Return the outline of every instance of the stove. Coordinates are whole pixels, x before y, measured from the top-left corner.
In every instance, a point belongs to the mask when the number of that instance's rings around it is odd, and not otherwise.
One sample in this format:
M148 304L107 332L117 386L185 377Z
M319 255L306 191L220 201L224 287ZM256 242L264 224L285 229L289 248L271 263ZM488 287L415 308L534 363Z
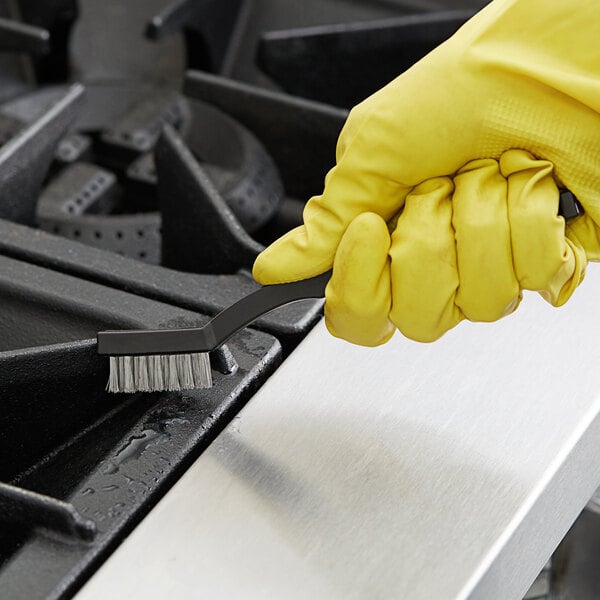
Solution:
M3 433L0 440L0 588L5 598L71 598L247 402L321 318L321 302L302 301L267 314L211 355L214 385L211 389L180 393L109 395L105 390L109 364L95 354L95 332L107 328L156 328L196 326L257 287L249 273L255 257L267 244L300 223L305 199L320 191L325 173L333 164L337 137L351 106L400 73L458 29L485 2L418 0L253 0L152 0L129 2L81 0L0 0L0 331L0 380Z

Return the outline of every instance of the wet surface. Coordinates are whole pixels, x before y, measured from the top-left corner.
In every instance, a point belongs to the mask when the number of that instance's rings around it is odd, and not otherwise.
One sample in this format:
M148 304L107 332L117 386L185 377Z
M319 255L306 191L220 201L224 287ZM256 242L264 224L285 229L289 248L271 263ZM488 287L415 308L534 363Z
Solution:
M88 569L114 548L115 544L137 523L252 395L278 363L279 343L265 334L250 335L246 331L239 346L233 337L228 347L240 368L230 374L216 373L214 388L181 393L164 393L125 395L110 395L103 391L107 375L100 359L93 353L92 342L78 346L70 361L61 359L54 365L51 353L43 369L37 369L39 385L48 390L44 377L59 379L53 385L58 389L63 388L62 403L69 399L86 414L86 406L94 398L99 414L93 419L87 411L87 423L78 434L57 444L41 459L22 466L9 482L24 488L70 503L79 514L95 523L98 533L93 543L77 544L40 530L28 533L0 525L0 585L8 597L45 598L48 592L66 585L70 595L82 581ZM61 371L74 369L77 352L84 358L90 353L94 358L91 364L99 368L90 380L85 378L85 360L68 385L60 382ZM22 580L18 575L32 562L37 563L43 559L44 566L33 579ZM48 401L60 408L60 401L37 394L39 400L33 402L35 414L45 414L44 402ZM3 395L5 404L9 393L19 402L21 387L11 391L11 378L4 382L0 381L7 389ZM62 579L75 568L76 578ZM59 420L51 419L52 427L57 427ZM27 371L28 363L17 368Z

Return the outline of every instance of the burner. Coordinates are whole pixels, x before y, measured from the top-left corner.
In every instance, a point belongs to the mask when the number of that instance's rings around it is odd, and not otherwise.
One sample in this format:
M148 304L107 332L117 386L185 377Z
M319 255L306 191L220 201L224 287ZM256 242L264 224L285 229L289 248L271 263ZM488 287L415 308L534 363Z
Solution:
M222 112L204 103L170 94L136 102L110 125L108 117L116 115L117 110L107 110L105 126L101 125L88 106L76 125L78 131L62 141L56 154L57 162L63 165L54 168L56 172L38 202L37 219L41 227L52 232L156 264L160 262L161 218L157 211L157 178L152 151L164 125L170 124L179 128L194 155L237 220L246 231L252 233L270 221L277 211L284 195L283 186L275 165L257 138L244 127ZM29 120L56 92L43 91L3 106L2 115L11 126L16 119ZM250 265L261 246L251 242L252 257L233 264L197 261L192 269L173 262L172 257L165 263L176 268L209 272L227 272ZM179 196L163 185L160 194L171 215L186 215L177 205ZM218 255L227 241L220 236L216 227L215 235L199 237ZM131 105L130 89L117 89L112 86L112 104ZM107 96L104 89L96 87L92 92L101 98ZM195 223L198 228L210 229L210 220ZM189 222L192 239L198 235ZM174 165L163 170L165 177L170 177L169 171ZM185 239L177 239L178 244L189 246ZM93 107L98 101L97 96L91 102Z

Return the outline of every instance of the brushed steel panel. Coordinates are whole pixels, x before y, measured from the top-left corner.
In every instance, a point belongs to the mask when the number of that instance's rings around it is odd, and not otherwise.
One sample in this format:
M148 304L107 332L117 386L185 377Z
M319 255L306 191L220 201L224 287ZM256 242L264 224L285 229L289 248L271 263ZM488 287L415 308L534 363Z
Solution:
M378 598L511 600L521 598L600 482L600 314L600 269L591 265L586 281L566 307L556 310L529 293L517 313L494 325L465 323L432 345L415 344L399 336L377 350L355 347L330 337L321 322L315 329L81 591L76 600L115 598Z

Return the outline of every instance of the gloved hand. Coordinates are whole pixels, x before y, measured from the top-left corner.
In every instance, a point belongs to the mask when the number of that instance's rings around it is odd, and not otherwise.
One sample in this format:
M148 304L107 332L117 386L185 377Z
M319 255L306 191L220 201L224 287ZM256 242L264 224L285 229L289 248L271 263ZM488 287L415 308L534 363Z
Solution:
M539 291L553 305L564 304L583 278L587 257L579 242L565 237L565 221L557 213L559 191L554 180L552 164L521 150L510 150L499 159L480 159L468 163L453 177L432 178L414 187L405 199L404 209L390 235L385 220L373 213L362 213L350 223L339 244L333 264L333 274L327 288L326 317L328 328L335 335L363 345L376 345L387 341L397 327L406 337L425 342L434 340L465 318L475 321L494 321L512 312L519 305L522 289Z
M518 287L531 288L528 278L556 305L565 301L581 279L584 247L587 259L600 259L600 43L600 5L594 0L495 0L445 43L404 74L352 110L339 140L336 166L328 173L323 194L309 200L304 213L304 224L265 249L254 264L254 277L263 284L297 280L318 274L334 266L334 274L326 296L326 318L332 333L369 346L385 341L394 329L388 320L379 322L385 311L407 336L424 340L434 339L464 316L474 320L495 320L518 304ZM496 273L485 270L503 263L505 271L515 249L512 215L508 224L497 205L511 206L511 180L520 181L523 211L528 212L530 198L541 194L557 213L556 186L548 183L552 178L575 194L587 212L569 227L570 242L562 237L560 242L572 256L557 268L561 273L548 274L546 264L528 263L527 277L515 266L516 282L497 284ZM450 252L454 229L439 225L443 222L456 228L456 261L448 254L448 271L442 287L428 281L426 266L433 256ZM504 168L513 147L522 149L547 162L537 167ZM546 244L555 232L544 211L545 220L526 219L532 236ZM493 163L471 163L475 158L501 159L501 173L493 172ZM536 246L538 256L555 255L557 246ZM388 280L371 295L375 279ZM464 237L455 223L469 223ZM393 232L391 246L384 234L389 226ZM551 169L555 171L542 177L535 169ZM420 317L412 309L424 308ZM394 228L393 221L405 207Z

